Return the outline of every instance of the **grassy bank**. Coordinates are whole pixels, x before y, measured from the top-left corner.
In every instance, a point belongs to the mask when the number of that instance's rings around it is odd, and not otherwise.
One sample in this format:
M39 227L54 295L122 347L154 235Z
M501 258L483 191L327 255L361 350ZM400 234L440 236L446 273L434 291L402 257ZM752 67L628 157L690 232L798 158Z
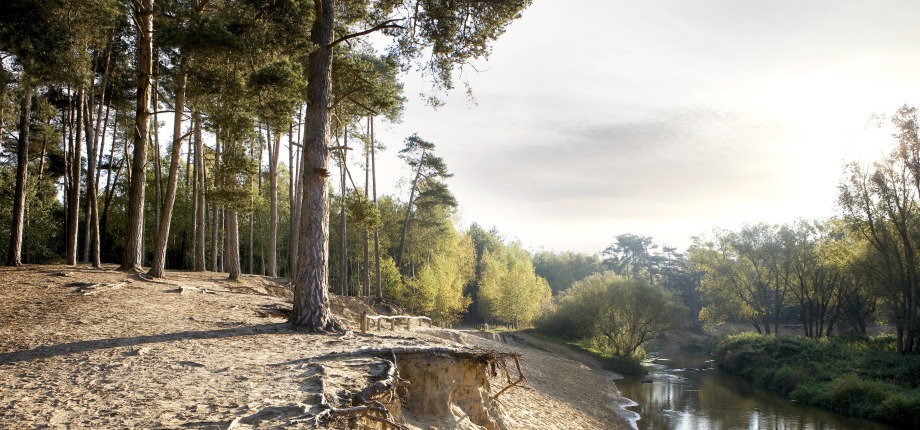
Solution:
M780 391L799 403L817 406L844 414L873 420L920 424L920 356L901 356L894 352L893 338L879 337L861 340L827 339L820 340L801 337L779 337L749 334L726 336L715 348L715 358L719 367L763 387Z
M641 375L646 372L639 361L633 358L624 358L612 357L598 350L585 345L580 342L548 335L535 330L527 330L526 333L530 336L549 342L553 342L560 345L563 345L577 352L589 355L599 363L603 369L623 375Z

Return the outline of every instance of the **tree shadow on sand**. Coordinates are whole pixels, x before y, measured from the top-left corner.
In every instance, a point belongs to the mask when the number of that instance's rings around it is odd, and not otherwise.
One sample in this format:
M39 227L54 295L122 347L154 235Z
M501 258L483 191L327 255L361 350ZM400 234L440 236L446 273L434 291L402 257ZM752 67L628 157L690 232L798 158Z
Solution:
M278 333L297 333L290 324L285 322L267 324L249 325L224 329L208 330L195 330L130 337L111 338L103 339L80 341L43 346L30 349L0 354L0 365L50 358L63 355L88 352L114 348L188 340L219 339L234 337Z

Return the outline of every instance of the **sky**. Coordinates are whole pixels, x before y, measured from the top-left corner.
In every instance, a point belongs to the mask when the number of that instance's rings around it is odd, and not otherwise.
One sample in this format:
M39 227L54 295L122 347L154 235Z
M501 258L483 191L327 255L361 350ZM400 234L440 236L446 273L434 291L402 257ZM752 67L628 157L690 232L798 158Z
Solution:
M659 243L686 249L693 238L717 228L732 229L759 222L781 223L830 217L835 214L837 189L845 161L865 162L886 152L893 139L877 127L872 115L890 115L903 104L920 105L920 1L814 0L810 1L680 0L629 1L611 0L535 1L495 44L488 60L477 60L461 74L471 87L475 103L468 98L461 84L445 98L446 105L434 110L418 94L430 91L430 83L412 73L404 77L408 102L401 123L377 125L377 138L388 147L378 158L378 181L383 193L403 193L399 180L409 173L396 155L406 137L414 133L434 144L454 175L447 183L459 202L462 223L494 227L508 240L520 240L529 250L600 252L624 232L652 237Z

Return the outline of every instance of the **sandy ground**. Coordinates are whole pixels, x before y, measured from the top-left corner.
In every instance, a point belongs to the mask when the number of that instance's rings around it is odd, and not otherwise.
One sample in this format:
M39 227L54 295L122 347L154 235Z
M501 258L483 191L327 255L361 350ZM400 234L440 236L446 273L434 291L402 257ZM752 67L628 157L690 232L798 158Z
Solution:
M0 270L0 428L199 428L204 429L293 428L348 428L348 419L321 420L318 424L309 419L323 401L338 407L347 406L347 397L367 386L380 360L351 352L371 348L479 348L520 354L526 382L501 394L498 408L508 429L628 429L630 425L616 405L622 403L612 382L617 375L592 368L590 361L569 359L532 339L499 339L487 333L414 327L359 333L354 322L346 335L310 334L292 330L277 310L291 308L281 281L252 275L234 283L220 273L167 272L167 278L155 281L114 271L112 267L27 266ZM494 394L507 385L502 375L492 377L490 391ZM455 423L448 425L423 420L425 428L462 427ZM338 313L353 316L339 300Z

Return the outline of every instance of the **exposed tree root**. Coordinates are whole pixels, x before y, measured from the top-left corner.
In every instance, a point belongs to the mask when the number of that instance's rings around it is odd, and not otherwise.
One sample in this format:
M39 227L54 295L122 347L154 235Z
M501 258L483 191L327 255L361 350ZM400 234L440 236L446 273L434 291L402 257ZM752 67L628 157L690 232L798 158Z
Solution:
M515 364L518 375L518 379L512 382L511 379L510 373L508 370L506 361L503 359L499 362L501 367L504 369L506 377L508 381L509 385L498 391L493 397L493 399L498 400L498 397L507 390L511 388L516 386L522 382L526 381L520 366L520 362L521 356L518 354L508 354L513 360Z
M387 366L384 379L375 382L352 397L353 406L342 408L333 407L326 399L325 390L325 382L320 376L319 381L320 387L319 400L321 411L315 414L307 414L289 421L290 424L312 421L315 427L319 427L321 421L329 419L333 416L359 417L384 424L386 428L392 428L400 430L406 430L406 427L398 423L383 403L371 398L386 394L389 394L391 402L395 394L398 378L395 364L388 360L383 360ZM325 368L321 365L317 365L321 374L325 373Z
M328 420L335 416L344 417L360 418L385 424L385 428L402 429L407 428L398 422L384 404L393 403L399 389L408 385L409 381L400 378L398 370L397 357L402 355L421 354L441 355L447 357L471 359L485 364L492 368L492 376L498 376L498 368L502 369L508 384L491 397L496 401L500 395L513 387L518 386L526 379L520 367L520 354L478 349L443 347L397 347L395 348L368 348L324 355L307 359L283 363L275 365L289 365L299 362L307 363L319 369L320 396L319 403L320 411L314 414L306 414L288 422L293 423L312 421L318 427L321 421ZM351 396L351 406L338 408L327 402L325 391L325 381L321 375L326 373L323 365L318 362L355 357L378 357L385 366L383 372L377 374L378 379ZM515 379L508 365L508 360L513 360L517 374Z

